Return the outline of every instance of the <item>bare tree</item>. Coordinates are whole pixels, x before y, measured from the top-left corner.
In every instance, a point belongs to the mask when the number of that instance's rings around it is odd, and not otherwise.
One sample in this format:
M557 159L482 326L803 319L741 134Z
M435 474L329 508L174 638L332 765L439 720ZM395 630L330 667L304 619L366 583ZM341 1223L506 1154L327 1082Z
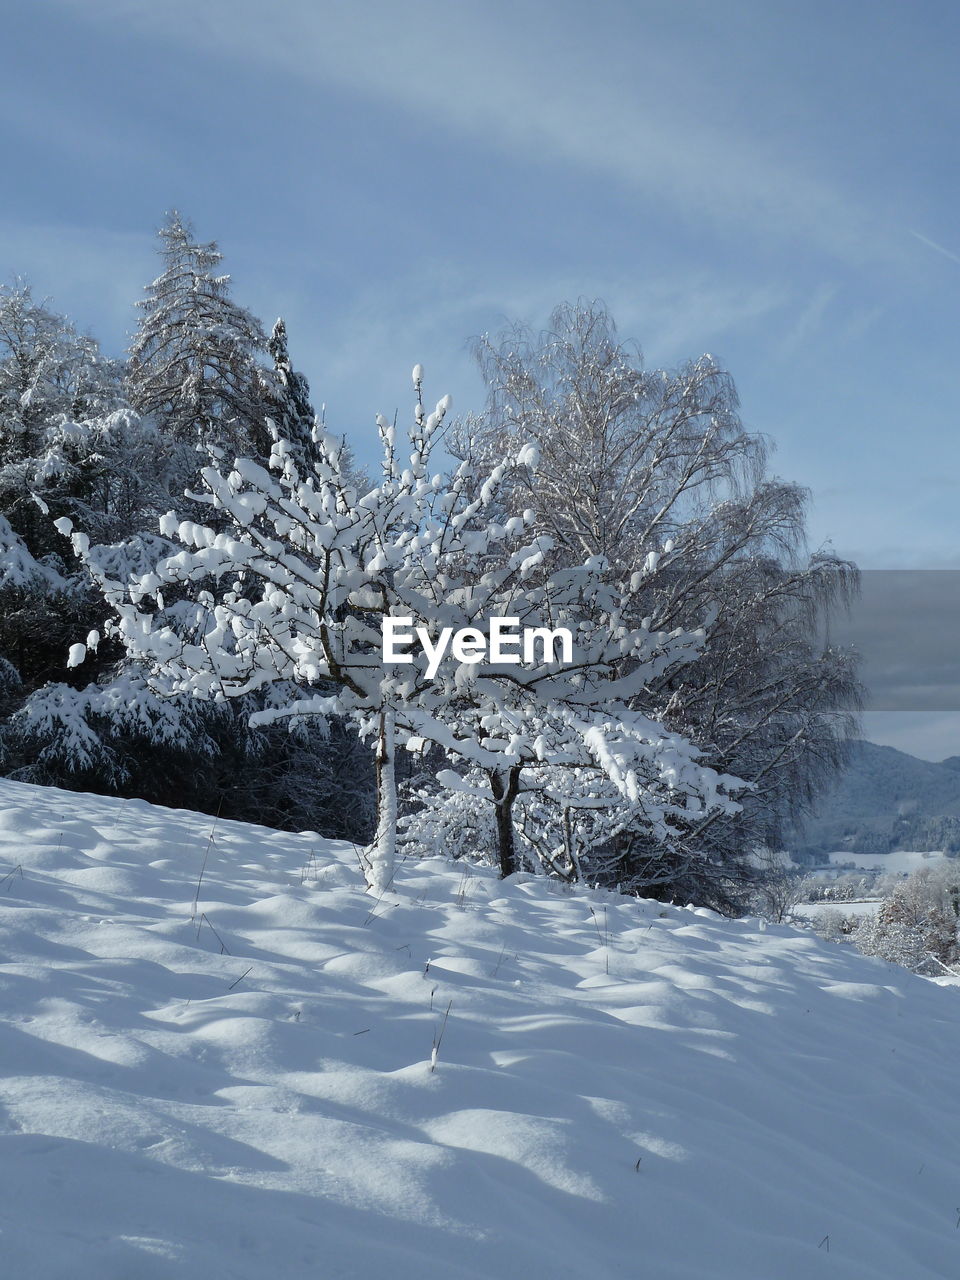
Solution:
M621 571L643 574L636 614L658 629L705 626L706 642L700 659L648 683L636 704L698 744L709 767L749 781L739 813L716 813L689 823L684 847L662 848L644 829L628 829L594 853L605 877L628 888L734 909L745 904L760 873L747 852L756 845L780 846L788 825L803 818L824 782L842 766L847 742L856 730L861 694L854 656L823 642L825 622L858 590L856 566L824 552L808 555L805 542L806 491L769 474L766 441L743 428L733 380L710 355L671 370L646 370L639 351L620 342L613 321L601 304L582 303L559 306L543 334L518 326L497 338L480 338L475 349L489 389L485 413L457 424L453 452L502 451L519 440L534 442L540 452L538 468L518 471L503 499L516 507L518 487L536 515L536 528L554 538L558 554L601 555Z

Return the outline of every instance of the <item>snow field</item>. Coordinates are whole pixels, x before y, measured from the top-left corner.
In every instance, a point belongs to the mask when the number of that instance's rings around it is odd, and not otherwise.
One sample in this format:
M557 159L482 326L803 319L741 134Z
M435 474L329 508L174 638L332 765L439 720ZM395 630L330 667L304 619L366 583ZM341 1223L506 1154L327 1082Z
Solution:
M798 931L549 884L439 860L404 865L382 899L364 893L353 847L227 822L192 814L0 781L0 1252L4 1274L20 1280L323 1280L649 1277L653 1280L928 1280L960 1273L957 1062L960 1057L960 994Z
M882 904L881 898L847 901L828 900L814 903L806 902L795 905L791 910L794 916L815 920L825 912L833 912L839 917L858 917L876 914Z
M932 868L946 857L942 851L923 852L899 851L882 854L857 854L841 851L827 854L830 865L841 866L853 863L853 869L878 870L885 874L907 875L925 866Z

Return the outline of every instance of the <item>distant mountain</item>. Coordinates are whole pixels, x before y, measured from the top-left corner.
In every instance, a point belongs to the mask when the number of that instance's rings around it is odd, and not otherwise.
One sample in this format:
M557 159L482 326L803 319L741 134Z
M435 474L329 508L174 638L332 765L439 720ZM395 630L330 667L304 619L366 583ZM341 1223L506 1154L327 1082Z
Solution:
M834 788L823 795L816 816L807 823L794 842L797 852L810 858L829 851L848 850L859 853L879 853L903 849L921 851L937 849L960 853L960 755L938 763L921 760L888 746L880 746L861 740L852 745L849 766Z

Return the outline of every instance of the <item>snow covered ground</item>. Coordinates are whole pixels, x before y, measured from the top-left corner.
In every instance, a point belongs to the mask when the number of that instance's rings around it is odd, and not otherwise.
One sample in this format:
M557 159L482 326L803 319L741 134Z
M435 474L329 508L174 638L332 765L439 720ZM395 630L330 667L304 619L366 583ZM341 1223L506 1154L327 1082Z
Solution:
M877 870L885 874L906 875L926 865L932 865L944 859L945 855L942 851L925 852L899 851L881 854L863 854L841 851L828 854L829 861L832 865L841 866L852 864L856 869Z
M792 910L793 914L803 918L814 919L826 912L833 912L840 916L847 917L871 915L875 915L881 906L881 900L877 898L852 901L824 901L813 903L806 902L797 904Z
M960 1275L957 1062L960 1058L960 989L936 985L803 932L587 892L561 892L541 880L497 881L492 873L433 861L404 867L381 902L363 892L352 848L235 824L189 814L0 782L0 1186L0 1261L10 1280L380 1280L540 1280L735 1280L923 1280Z

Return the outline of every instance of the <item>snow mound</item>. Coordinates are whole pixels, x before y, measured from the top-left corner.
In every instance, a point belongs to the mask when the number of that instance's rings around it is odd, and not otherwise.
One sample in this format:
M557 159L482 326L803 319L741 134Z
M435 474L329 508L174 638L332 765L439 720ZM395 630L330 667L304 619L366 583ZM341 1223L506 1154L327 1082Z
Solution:
M960 1058L960 994L798 931L556 886L527 876L500 883L490 871L435 861L404 865L381 900L364 893L353 847L158 808L0 781L0 1180L0 1254L5 1275L21 1280L505 1279L649 1277L653 1280L925 1280L959 1274L956 1063Z

